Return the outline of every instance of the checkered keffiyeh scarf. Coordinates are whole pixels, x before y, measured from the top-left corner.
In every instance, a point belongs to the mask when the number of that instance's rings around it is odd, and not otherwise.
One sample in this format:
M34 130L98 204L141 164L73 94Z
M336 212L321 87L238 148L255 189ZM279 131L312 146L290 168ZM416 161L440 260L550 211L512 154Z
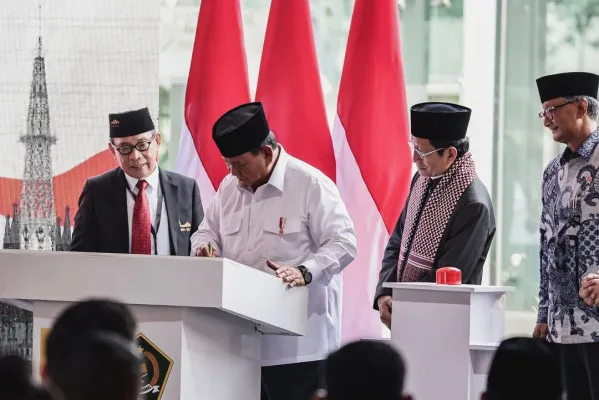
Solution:
M472 183L476 176L475 166L470 153L468 152L454 162L445 175L441 177L430 198L424 203L431 178L420 176L414 185L407 207L406 220L401 241L400 253L398 263L398 282L417 282L433 268L433 263L443 234L456 205L466 188ZM424 206L420 220L416 223L422 206ZM406 254L408 259L405 263Z

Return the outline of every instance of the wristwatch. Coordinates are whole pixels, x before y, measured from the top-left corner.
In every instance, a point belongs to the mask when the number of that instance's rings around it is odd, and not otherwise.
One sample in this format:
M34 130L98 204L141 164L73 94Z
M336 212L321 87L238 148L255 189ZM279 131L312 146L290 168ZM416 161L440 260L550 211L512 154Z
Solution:
M312 280L312 274L308 271L306 267L302 265L301 265L297 267L298 269L302 274L305 284L306 285L310 284Z

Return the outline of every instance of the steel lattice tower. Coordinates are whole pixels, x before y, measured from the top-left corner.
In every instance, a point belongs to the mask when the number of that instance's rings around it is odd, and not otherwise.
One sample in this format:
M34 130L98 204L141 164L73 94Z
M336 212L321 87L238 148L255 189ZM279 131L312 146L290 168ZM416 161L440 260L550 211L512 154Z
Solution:
M65 213L65 217L62 238L62 247L63 245L62 251L70 251L70 244L72 240L72 236L70 224L70 207L66 205Z
M21 249L50 250L55 250L54 235L56 221L55 214L53 186L53 176L51 158L51 146L56 143L56 137L50 132L50 120L46 79L45 62L42 52L42 40L41 35L38 39L37 55L34 62L27 121L27 134L20 137L20 141L25 144L26 148L24 174L22 184L20 208L20 227Z

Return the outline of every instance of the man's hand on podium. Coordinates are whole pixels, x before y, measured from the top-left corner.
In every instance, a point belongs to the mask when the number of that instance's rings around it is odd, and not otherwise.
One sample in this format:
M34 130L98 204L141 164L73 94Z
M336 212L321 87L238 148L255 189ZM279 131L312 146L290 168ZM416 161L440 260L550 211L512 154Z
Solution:
M599 275L592 273L583 278L582 283L579 294L586 304L590 306L599 306Z
M380 314L380 318L382 322L387 328L391 329L391 318L392 300L392 296L380 296L377 301Z
M219 257L219 255L214 248L211 243L206 244L200 246L200 247L196 249L196 251L195 255L199 257Z
M548 332L548 324L546 323L537 323L534 329L533 333L533 337L542 339L546 339Z
M286 283L291 287L299 286L303 286L306 284L304 280L303 275L299 269L295 267L287 266L281 266L267 259L266 262L268 266L275 271L276 275L282 279Z

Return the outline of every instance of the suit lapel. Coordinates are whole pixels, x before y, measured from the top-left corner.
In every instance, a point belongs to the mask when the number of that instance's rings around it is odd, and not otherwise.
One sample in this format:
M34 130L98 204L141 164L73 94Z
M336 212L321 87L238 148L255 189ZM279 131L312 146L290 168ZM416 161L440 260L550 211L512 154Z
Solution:
M177 255L179 234L178 219L179 212L178 197L178 187L162 169L159 169L160 180L166 206L168 217L169 234L170 238L171 250L171 255Z
M120 251L122 253L129 253L129 236L127 206L127 182L124 173L119 167L115 173L114 184L114 189L112 192L112 198L114 218L110 218L114 221L115 226L114 233L118 238L117 243L122 244Z

